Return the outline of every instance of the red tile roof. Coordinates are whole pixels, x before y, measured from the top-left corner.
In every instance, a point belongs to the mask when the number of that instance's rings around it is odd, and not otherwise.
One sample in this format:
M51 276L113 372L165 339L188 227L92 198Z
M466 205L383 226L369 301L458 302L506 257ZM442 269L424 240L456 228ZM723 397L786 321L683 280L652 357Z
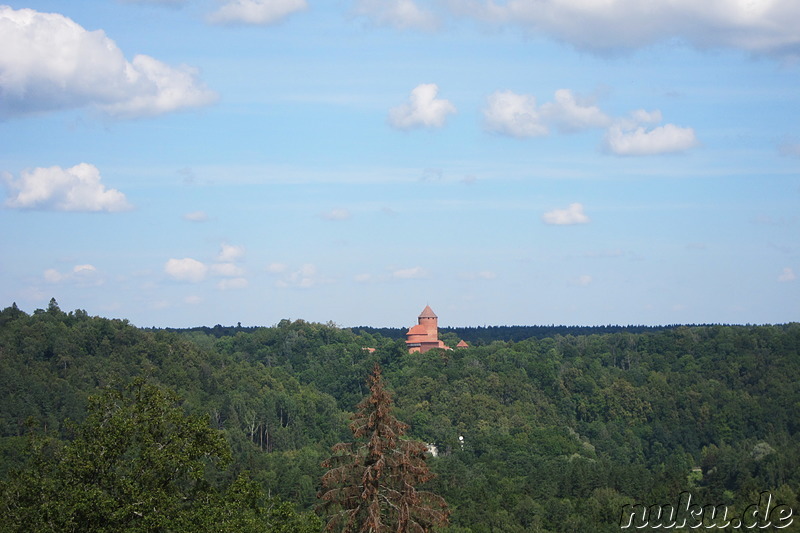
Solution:
M425 308L421 313L418 318L438 318L437 316L430 307L429 305L425 307Z
M414 326L408 330L407 335L427 335L427 330L425 326L420 324Z

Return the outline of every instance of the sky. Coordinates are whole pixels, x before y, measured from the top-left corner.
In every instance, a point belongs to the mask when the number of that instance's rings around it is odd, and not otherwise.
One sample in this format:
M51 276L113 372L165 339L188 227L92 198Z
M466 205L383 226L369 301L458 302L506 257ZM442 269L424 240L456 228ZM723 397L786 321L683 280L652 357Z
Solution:
M800 3L793 0L209 0L5 0L0 15L0 309L15 303L29 314L55 298L63 310L124 319L140 327L271 326L285 318L349 326L410 327L426 304L435 309L441 326L768 323L800 322Z

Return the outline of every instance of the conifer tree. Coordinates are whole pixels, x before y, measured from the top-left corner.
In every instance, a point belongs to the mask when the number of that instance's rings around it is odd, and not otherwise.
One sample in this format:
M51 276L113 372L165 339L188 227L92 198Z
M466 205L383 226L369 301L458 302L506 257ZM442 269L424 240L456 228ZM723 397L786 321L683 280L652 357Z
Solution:
M356 442L336 444L332 449L333 455L321 465L329 470L322 477L323 490L318 494L329 517L327 531L370 533L392 532L401 533L431 532L432 527L447 525L449 513L444 499L428 491L417 490L417 486L435 477L425 463L426 447L423 443L402 438L409 426L392 416L392 400L383 383L380 366L376 364L368 381L370 394L359 403L350 425Z

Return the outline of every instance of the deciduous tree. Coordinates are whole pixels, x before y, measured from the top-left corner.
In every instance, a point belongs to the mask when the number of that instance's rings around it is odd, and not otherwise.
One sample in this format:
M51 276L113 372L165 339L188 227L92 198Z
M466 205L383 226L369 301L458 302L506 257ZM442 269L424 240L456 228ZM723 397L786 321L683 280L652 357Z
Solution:
M222 432L212 429L205 417L185 415L176 394L137 379L124 390L108 388L98 396L90 398L89 415L86 421L75 427L75 439L65 444L50 438L32 437L28 469L13 472L8 482L0 482L0 509L3 515L0 532L47 531L69 532L92 531L111 533L119 532L192 531L298 533L317 532L322 525L317 516L297 514L291 504L266 498L258 486L242 475L223 493L206 480L207 467L213 462L225 465L230 459L230 451Z

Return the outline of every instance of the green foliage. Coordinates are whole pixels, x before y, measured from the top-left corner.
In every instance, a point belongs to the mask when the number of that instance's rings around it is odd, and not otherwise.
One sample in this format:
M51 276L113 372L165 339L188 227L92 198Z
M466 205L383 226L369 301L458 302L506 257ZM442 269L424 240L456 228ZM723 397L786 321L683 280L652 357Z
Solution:
M225 465L230 459L230 452L222 433L211 428L203 417L185 415L174 393L137 380L124 390L109 388L97 397L90 397L88 418L76 428L74 438L64 444L47 437L31 436L30 461L26 468L12 473L9 480L1 485L4 520L0 531L103 531L107 532L164 531L318 531L317 517L297 515L290 504L277 502L266 510L259 487L241 475L225 493L215 489L205 476L208 468Z
M632 329L542 329L525 338L530 329L513 328L514 341L500 337L513 331L500 328L472 328L463 335L473 347L408 355L402 340L374 330L343 330L333 325L284 320L276 326L261 328L220 327L179 331L139 329L125 321L91 317L81 310L66 313L53 303L29 315L12 305L0 312L0 477L6 489L38 469L43 493L56 494L59 475L52 460L80 437L89 449L98 444L76 428L101 420L90 400L111 383L128 383L141 376L161 390L174 389L182 399L175 406L224 436L231 453L230 466L221 470L200 457L206 475L196 479L186 473L174 482L180 490L204 490L211 509L226 509L232 524L264 520L268 509L282 509L266 495L279 496L308 511L314 506L323 470L320 464L335 443L349 440L349 410L368 393L362 378L379 362L394 399L394 416L409 423L408 437L434 445L439 455L427 461L437 477L429 482L430 490L446 498L451 511L450 531L616 531L621 504L672 501L685 489L698 501L747 508L765 489L800 512L800 324L769 326L704 326ZM27 420L49 432L31 456ZM250 490L235 496L234 485ZM63 422L69 418L77 424L73 430Z

